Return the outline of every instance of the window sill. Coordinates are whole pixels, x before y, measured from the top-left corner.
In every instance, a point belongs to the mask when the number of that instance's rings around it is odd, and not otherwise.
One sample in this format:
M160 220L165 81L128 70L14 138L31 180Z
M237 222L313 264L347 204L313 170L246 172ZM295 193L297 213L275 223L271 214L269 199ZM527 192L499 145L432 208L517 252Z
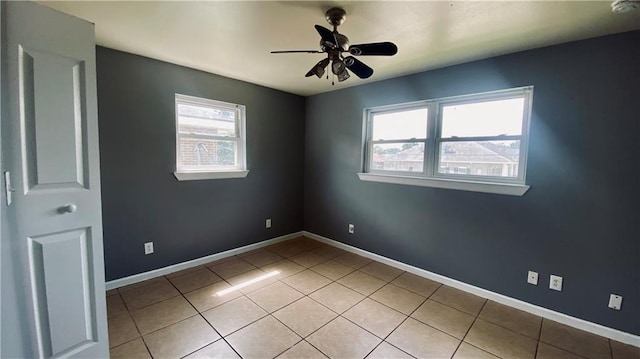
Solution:
M248 170L230 170L232 171L208 172L174 172L174 175L178 181L202 180L213 179L243 178L247 176L249 172Z
M367 181L407 185L430 187L436 188L458 190L518 196L522 196L530 187L526 185L520 185L500 183L463 181L455 180L417 177L399 176L395 176L379 174L363 173L357 173L358 177L363 181Z

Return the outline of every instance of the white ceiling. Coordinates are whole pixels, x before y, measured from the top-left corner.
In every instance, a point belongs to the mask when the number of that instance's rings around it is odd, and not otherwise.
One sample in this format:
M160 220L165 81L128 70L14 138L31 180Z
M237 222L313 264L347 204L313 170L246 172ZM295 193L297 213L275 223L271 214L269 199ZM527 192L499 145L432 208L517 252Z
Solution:
M182 1L178 2L156 1L77 1L59 2L39 1L45 5L95 23L97 45L161 60L301 95L311 95L389 78L508 53L603 35L640 29L640 10L622 14L612 13L609 1L316 1ZM347 11L347 19L338 31L348 36L352 43L391 41L399 47L398 54L392 57L359 57L376 71L370 79L362 80L353 75L345 82L331 85L331 80L303 76L325 54L270 54L269 50L306 49L319 49L319 36L312 25L317 24L330 28L324 17L325 10L338 5Z

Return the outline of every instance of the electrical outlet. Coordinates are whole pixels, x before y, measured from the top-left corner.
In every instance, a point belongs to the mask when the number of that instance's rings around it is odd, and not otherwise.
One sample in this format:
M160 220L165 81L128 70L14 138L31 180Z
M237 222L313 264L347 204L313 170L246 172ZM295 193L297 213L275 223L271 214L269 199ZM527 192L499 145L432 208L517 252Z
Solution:
M528 271L528 274L527 281L529 284L536 285L538 284L538 273L533 271Z
M348 231L350 234L354 234L355 230L355 226L353 224L349 224L348 227Z
M272 224L272 223L271 219L266 219L265 223L265 227L267 228L271 228Z
M563 277L554 275L551 275L550 278L549 288L553 290L560 291L562 291L563 279Z
M144 243L144 249L145 255L146 255L154 253L154 251L153 242L148 242Z
M621 309L622 298L623 297L615 294L612 294L611 293L609 302L608 307L612 309L619 310Z

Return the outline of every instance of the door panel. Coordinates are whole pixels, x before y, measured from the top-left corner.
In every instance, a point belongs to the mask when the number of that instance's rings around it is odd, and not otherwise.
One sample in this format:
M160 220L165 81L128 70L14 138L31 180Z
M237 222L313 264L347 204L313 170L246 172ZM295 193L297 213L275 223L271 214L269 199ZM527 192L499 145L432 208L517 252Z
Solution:
M55 54L26 49L20 46L19 50L20 64L20 100L23 105L21 116L22 137L24 142L23 157L26 161L23 174L27 183L26 190L54 188L84 187L85 178L84 163L86 158L83 144L85 140L85 111L82 99L86 97L84 89L84 61Z
M63 14L32 2L7 2L6 58L8 79L8 131L3 132L3 149L15 189L14 200L7 210L10 217L16 220L11 236L15 253L12 259L24 273L25 303L27 313L25 319L36 357L82 357L99 358L108 357L108 346L104 278L104 267L102 235L95 66L95 47L92 23Z
M45 357L59 356L73 349L78 349L95 341L97 326L95 314L95 293L90 277L92 270L90 256L92 248L90 233L88 228L29 238L29 246L30 270L33 274L35 287L35 304L36 312L40 314L38 320L44 324L39 326L39 336L43 338ZM75 318L73 325L69 325L69 318ZM83 317L77 314L83 312Z

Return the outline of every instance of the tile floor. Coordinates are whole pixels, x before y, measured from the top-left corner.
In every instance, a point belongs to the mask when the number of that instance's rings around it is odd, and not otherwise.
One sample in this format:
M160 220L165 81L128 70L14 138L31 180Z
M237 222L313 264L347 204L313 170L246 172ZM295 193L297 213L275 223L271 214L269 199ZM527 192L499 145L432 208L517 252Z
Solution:
M111 358L432 358L608 358L613 359L640 358L640 349L619 343L495 303L307 238L301 237L250 252L107 292Z

